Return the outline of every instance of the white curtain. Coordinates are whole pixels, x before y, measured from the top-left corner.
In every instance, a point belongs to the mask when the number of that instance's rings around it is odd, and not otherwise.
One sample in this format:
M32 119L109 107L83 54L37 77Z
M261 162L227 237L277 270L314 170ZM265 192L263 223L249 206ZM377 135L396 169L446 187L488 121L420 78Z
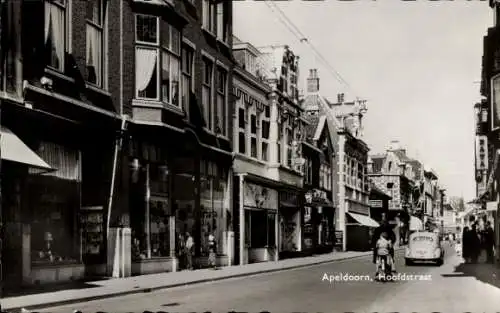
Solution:
M161 76L162 84L161 82L162 88L162 101L168 103L172 102L171 101L171 92L170 88L171 84L170 73L171 73L170 68L171 59L170 55L166 52L162 52L162 69Z
M217 36L220 40L221 39L225 40L224 35L224 20L223 9L224 3L220 2L222 3L218 3L216 8L217 12L216 18L217 20Z
M102 30L91 24L87 24L86 39L86 62L87 67L92 66L94 67L96 78L95 84L99 86L101 85L102 73L102 37Z
M153 77L152 77L157 61L158 57L157 50L140 48L137 48L136 53L136 90L141 91L145 90L148 85Z
M45 33L45 43L49 38L50 34L54 50L50 51L51 56L51 60L50 65L59 69L62 69L62 66L64 58L65 29L65 10L57 5L45 2L45 23L44 27Z
M203 13L202 11L203 17L203 25L204 27L209 29L210 25L210 1L208 0L203 0Z

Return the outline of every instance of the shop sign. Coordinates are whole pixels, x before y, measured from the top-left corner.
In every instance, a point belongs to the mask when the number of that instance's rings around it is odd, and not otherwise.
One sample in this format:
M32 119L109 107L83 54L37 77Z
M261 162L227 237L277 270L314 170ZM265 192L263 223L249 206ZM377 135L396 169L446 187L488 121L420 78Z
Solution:
M335 231L335 246L339 247L343 246L343 232L341 231Z
M244 188L244 206L255 208L263 208L268 209L277 210L278 202L278 193L276 190L268 188L258 185L250 183L245 183Z
M305 199L308 204L312 203L314 199L319 199L323 200L328 201L328 199L326 191L321 190L317 189L315 189L308 191L305 195Z
M355 202L348 202L348 212L361 214L364 215L369 215L369 207L365 206Z
M375 208L382 208L383 206L383 201L381 200L369 200L369 203L370 207Z

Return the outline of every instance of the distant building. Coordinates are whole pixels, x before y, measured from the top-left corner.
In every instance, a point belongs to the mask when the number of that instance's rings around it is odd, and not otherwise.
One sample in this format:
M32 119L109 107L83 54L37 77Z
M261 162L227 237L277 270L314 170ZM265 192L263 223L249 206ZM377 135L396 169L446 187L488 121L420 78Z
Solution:
M334 202L338 204L336 216L336 240L339 248L343 250L350 249L366 249L370 238L370 229L379 226L377 222L370 218L370 209L369 202L370 188L368 178L368 153L369 149L362 137L363 126L362 121L363 116L366 112L366 107L363 101L345 101L343 94L339 94L336 102L331 102L321 96L319 86L319 77L316 69L311 69L307 82L307 92L302 105L307 116L320 116L320 123L328 123L328 127L335 154L335 161L333 181L334 195Z

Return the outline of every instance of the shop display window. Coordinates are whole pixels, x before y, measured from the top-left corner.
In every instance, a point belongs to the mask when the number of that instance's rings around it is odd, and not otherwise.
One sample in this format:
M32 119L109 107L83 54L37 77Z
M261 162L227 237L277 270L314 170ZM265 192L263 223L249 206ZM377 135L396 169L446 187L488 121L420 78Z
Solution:
M200 168L200 176L201 192L200 197L201 220L201 251L202 255L208 255L209 250L208 243L209 234L215 236L217 253L223 254L223 247L224 237L227 230L227 220L229 208L229 192L227 186L228 175L226 170L219 166L215 163L207 161L201 161Z
M170 239L169 218L171 214L169 198L169 173L166 164L159 164L150 163L143 165L140 169L141 173L139 181L134 185L135 195L131 212L132 236L132 260L138 260L170 256Z
M81 167L81 153L77 150L73 150L63 146L51 143L41 143L37 152L51 167L58 170L42 175L30 175L27 179L27 189L30 195L27 200L31 213L32 220L31 227L31 255L33 264L45 264L72 263L81 261L80 240L80 233L78 229L78 214L80 209Z

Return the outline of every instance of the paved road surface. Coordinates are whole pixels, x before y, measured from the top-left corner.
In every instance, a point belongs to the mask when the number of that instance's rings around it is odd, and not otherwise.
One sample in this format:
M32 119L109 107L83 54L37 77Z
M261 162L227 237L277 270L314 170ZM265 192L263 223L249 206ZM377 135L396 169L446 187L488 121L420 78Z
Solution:
M145 310L179 312L228 312L233 310L244 312L260 312L266 310L272 312L421 312L451 311L463 312L467 309L474 311L492 309L487 299L478 299L474 293L466 290L468 286L485 297L490 297L500 304L500 292L496 287L480 282L473 277L456 277L453 273L460 260L453 255L453 251L448 250L445 265L440 267L425 265L404 267L403 252L399 252L397 256L398 269L399 273L429 275L432 281L402 281L387 283L380 283L372 281L354 281L334 282L322 281L324 274L373 275L374 267L369 257L274 273L176 288L89 302L45 309L39 312L72 312L75 308L86 312L141 312Z

